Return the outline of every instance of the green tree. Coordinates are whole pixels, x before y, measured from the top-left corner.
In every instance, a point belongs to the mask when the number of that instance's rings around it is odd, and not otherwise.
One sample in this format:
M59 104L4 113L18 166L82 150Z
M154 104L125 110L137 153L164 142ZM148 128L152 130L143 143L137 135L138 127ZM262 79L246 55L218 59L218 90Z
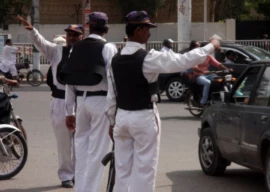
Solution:
M177 0L108 0L111 1L116 1L121 8L122 13L125 15L130 12L134 10L143 10L147 11L149 15L153 17L154 19L157 17L159 9L165 7L163 6L168 5L169 7L169 11L168 15L176 9L177 5Z
M0 26L2 26L9 23L9 22L13 20L13 21L17 20L15 18L18 14L21 15L25 16L28 15L31 9L32 4L32 0L0 0Z

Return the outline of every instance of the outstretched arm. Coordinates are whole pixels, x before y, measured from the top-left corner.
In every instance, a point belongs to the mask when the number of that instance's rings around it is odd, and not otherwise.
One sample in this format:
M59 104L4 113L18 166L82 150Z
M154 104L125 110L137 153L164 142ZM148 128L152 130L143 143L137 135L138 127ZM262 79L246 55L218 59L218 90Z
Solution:
M29 23L20 16L18 15L17 17L19 21L23 24L24 28L28 30L29 32L30 39L31 39L35 46L40 52L46 56L48 60L52 61L55 54L59 54L57 52L59 45L52 43L48 41Z

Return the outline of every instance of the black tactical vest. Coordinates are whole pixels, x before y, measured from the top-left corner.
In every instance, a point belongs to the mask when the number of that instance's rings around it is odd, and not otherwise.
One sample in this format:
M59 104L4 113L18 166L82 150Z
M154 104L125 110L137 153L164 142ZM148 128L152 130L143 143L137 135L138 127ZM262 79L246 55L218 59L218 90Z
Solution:
M50 88L52 92L52 97L63 99L65 98L65 90L61 90L56 87L53 82L53 78L52 67L50 66L47 73L47 84ZM64 85L66 84L64 79L65 78L61 76L61 71L64 66L65 66L69 55L70 49L70 47L63 47L62 56L60 63L57 65L56 78L59 83Z
M72 85L82 85L91 86L96 85L103 80L107 80L105 62L102 55L103 46L107 43L98 39L91 38L87 38L74 44L69 59L61 72L67 84Z
M132 55L121 55L119 53L113 57L112 62L112 67L117 95L116 94L117 106L120 108L126 110L134 110L151 109L153 108L153 104L150 97L158 91L158 86L157 82L149 84L147 80L144 76L142 71L144 59L148 53L146 50L140 49Z

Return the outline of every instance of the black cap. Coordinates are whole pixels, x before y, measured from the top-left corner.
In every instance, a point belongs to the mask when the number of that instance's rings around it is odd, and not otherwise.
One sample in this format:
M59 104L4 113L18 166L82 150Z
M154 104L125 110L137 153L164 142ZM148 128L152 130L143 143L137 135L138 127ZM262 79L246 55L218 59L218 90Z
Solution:
M96 25L105 26L108 24L108 18L106 14L102 12L91 12L93 13L89 14L89 20L88 24L92 24Z
M155 24L151 23L148 15L146 11L134 11L130 12L126 17L126 20L127 24L144 24L148 25L152 28L158 27Z
M68 26L69 27L65 29L66 33L68 31L73 31L79 33L79 34L83 34L84 32L84 30L82 26L83 25L71 24Z

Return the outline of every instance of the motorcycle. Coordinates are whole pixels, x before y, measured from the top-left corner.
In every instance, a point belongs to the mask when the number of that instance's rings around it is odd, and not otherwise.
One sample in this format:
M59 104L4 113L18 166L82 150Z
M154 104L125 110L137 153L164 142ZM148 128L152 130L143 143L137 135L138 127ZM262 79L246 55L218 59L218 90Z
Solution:
M230 70L224 70L220 71L211 71L211 74L215 74L218 76L211 80L210 90L209 88L208 106L209 106L213 103L212 99L215 97L223 98L223 92L228 92L231 90L232 86L233 83L236 79L232 77ZM191 84L190 85L188 92L187 90L186 99L187 107L184 108L189 111L193 116L197 117L201 117L205 108L202 108L200 103L201 97L202 99L203 86L199 85L195 82Z
M18 72L18 80L20 83L24 79L24 75L20 73L20 70L25 69L26 69L27 73L26 75L26 79L29 84L33 86L37 86L41 85L44 81L44 77L42 73L38 70L36 69L32 69L30 66L30 62L26 57L25 59L21 57L20 58L19 60L22 61L18 64L16 64L16 68ZM5 73L2 72L6 78L11 79L12 79L12 75L9 72Z
M25 129L22 125L22 121L20 117L15 115L14 110L11 103L10 104L10 99L15 99L19 97L15 94L11 95L10 92L11 88L7 85L3 85L3 92L2 96L6 96L9 103L8 109L9 107L10 113L8 116L10 115L10 119L8 118L7 122L3 121L7 124L0 124L0 180L4 180L9 179L13 177L19 173L23 168L26 162L28 154L28 151L26 139L27 138ZM0 118L4 118L3 116Z

